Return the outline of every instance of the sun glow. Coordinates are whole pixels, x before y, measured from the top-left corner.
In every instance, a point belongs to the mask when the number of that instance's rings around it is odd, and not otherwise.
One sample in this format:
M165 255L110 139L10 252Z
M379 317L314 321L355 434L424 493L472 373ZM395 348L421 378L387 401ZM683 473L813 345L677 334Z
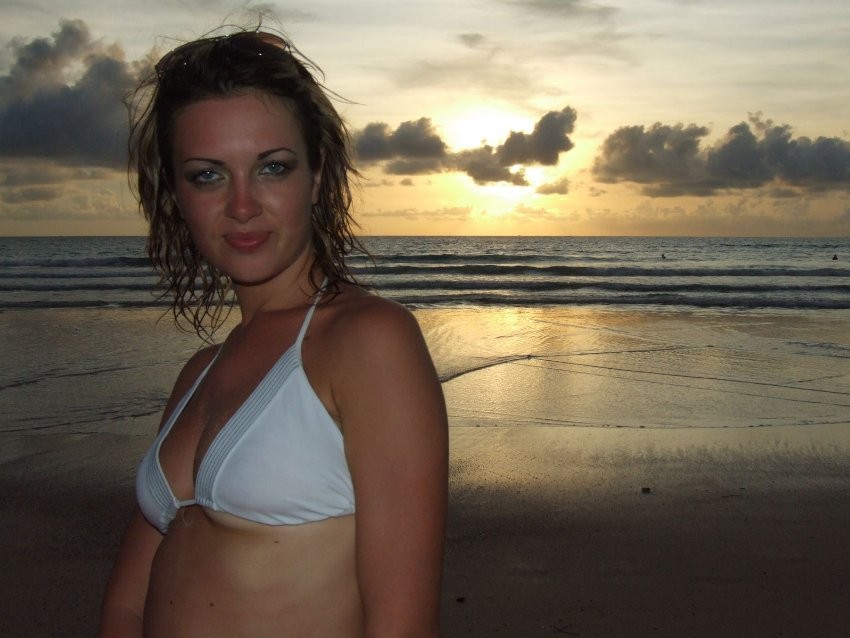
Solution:
M457 150L476 148L485 143L496 147L503 143L511 131L530 132L533 128L533 119L495 106L468 105L445 113L437 118L445 140L452 149Z
M546 172L544 168L540 166L528 166L524 168L524 173L526 180L531 187L535 188L535 189L544 184L547 180Z
M475 200L495 214L507 212L517 205L529 199L535 191L531 185L522 186L503 182L496 182L485 184L476 184L475 189Z

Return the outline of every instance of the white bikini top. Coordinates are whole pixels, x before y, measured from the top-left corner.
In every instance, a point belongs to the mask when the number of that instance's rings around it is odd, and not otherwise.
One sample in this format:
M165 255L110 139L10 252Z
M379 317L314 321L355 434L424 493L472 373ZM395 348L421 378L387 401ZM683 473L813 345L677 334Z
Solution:
M141 462L136 480L137 501L146 519L164 535L180 507L196 504L266 525L294 525L355 513L353 486L345 456L342 434L311 386L302 365L301 345L320 297L318 295L306 315L295 343L286 350L215 437L200 464L196 479L194 499L176 499L159 462L159 452L164 440L211 366L211 362L176 406Z

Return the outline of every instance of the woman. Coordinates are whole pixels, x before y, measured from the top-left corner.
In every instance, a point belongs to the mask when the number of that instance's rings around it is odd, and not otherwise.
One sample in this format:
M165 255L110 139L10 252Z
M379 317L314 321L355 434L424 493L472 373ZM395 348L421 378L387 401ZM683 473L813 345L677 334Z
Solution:
M437 636L446 505L447 427L441 390L416 321L403 307L365 291L354 282L343 258L358 245L351 232L349 177L354 174L347 151L346 128L304 60L282 39L270 33L249 31L194 41L168 53L136 94L131 143L141 206L150 224L148 250L174 297L175 318L187 318L206 339L220 322L225 296L233 290L242 318L221 345L201 349L182 369L167 405L159 434L140 467L137 482L138 508L126 532L104 597L100 635L127 637L258 637Z

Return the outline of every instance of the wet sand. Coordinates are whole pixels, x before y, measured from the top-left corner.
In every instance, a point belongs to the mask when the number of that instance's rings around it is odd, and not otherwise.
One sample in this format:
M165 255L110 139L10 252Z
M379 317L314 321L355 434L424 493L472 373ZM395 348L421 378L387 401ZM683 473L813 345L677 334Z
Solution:
M844 638L850 625L850 356L847 316L834 313L801 321L795 316L610 313L579 311L429 311L418 314L443 376L451 421L450 509L443 607L444 636L667 636L672 638L792 636ZM159 402L185 353L172 351L174 342L130 313L90 314L75 313L66 344L78 350L55 349L68 363L41 383L8 385L5 396L13 396L17 427L0 434L0 637L93 636L100 598L122 529L133 507L134 469L155 431ZM28 315L34 345L39 333L57 334L61 313L50 313L42 326ZM74 433L53 425L64 409L78 417ZM101 344L105 324L116 347L93 355L86 343ZM38 379L37 361L21 378ZM35 417L41 429L25 427ZM21 347L21 362L32 347Z
M850 554L846 542L850 517L850 464L844 434L812 431L814 443L788 443L768 429L754 429L727 446L728 431L705 432L514 427L464 428L452 428L451 499L443 609L444 636L706 636L819 636L840 638L850 625ZM132 506L133 457L145 448L145 437L99 435L6 437L18 450L18 459L0 465L0 532L5 568L0 576L2 636L93 636L100 597L122 526Z
M727 446L723 430L706 434L683 431L613 431L528 428L500 428L498 432L467 428L453 432L452 497L444 613L446 636L637 636L696 637L846 636L850 620L850 554L846 542L850 516L850 466L845 435L810 433L824 444L795 446L780 443L775 432L756 430Z

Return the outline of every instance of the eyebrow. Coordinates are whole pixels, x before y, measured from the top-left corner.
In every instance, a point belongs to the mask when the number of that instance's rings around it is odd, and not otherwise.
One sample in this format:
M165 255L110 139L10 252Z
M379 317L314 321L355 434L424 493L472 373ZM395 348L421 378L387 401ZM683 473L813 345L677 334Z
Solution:
M257 159L260 160L264 159L278 152L284 151L296 156L297 158L297 153L289 147L283 146L277 148L271 149L263 152L257 155ZM190 157L183 160L183 164L184 164L194 161L204 162L219 166L224 164L224 162L220 160L202 157Z
M281 151L285 151L297 156L297 153L289 147L283 146L278 148L268 150L261 153L256 157L259 159L263 159L273 154Z

